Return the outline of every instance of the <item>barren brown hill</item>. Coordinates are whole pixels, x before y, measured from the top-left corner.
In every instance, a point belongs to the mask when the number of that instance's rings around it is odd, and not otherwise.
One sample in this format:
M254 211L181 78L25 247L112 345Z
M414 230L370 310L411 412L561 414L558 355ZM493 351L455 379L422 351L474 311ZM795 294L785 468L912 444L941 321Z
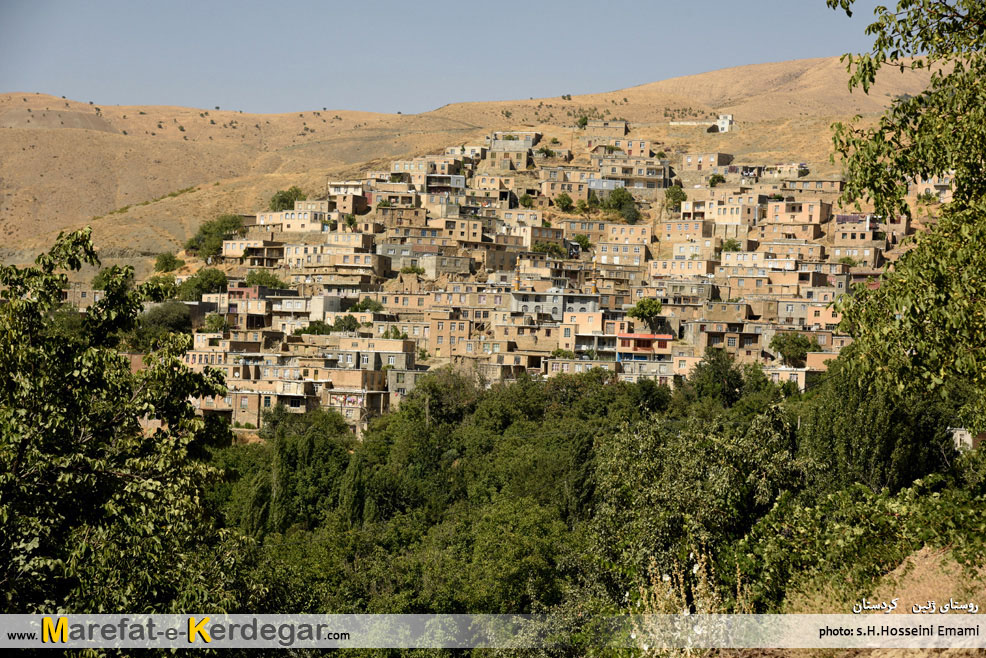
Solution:
M713 149L730 152L747 161L807 161L817 170L829 170L830 122L858 113L872 114L882 110L893 96L920 91L927 82L927 72L886 73L870 95L847 93L845 68L835 57L739 67L657 82L617 91L572 97L452 104L418 115L395 115L322 109L275 115L246 114L237 111L156 106L104 106L33 93L0 93L0 231L6 238L0 258L22 262L50 243L57 231L92 224L97 244L105 255L146 264L152 254L177 248L205 220L226 211L248 212L262 207L274 191L295 184L314 194L323 189L327 179L383 166L392 158L435 151L446 145L478 141L490 130L533 126L574 146L578 135L572 124L579 114L628 119L636 135L662 142L668 150ZM708 134L701 128L668 126L670 120L710 118L718 112L734 113L739 130L724 135Z

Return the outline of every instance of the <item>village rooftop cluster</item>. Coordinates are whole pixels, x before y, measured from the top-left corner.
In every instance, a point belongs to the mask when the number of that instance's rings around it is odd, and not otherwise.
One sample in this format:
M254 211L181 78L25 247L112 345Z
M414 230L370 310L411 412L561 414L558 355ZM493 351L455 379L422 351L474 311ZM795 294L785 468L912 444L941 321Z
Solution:
M225 241L217 264L270 272L291 285L283 290L249 285L232 275L228 289L191 303L199 325L209 312L225 318L224 332L197 331L185 361L193 368L217 368L225 374L229 395L195 401L202 414L223 414L234 427L259 428L265 411L279 405L296 414L317 408L337 410L357 434L374 418L397 406L427 371L445 366L466 370L490 385L528 375L547 378L602 369L630 383L647 379L672 387L714 347L727 351L739 364L759 364L769 379L804 389L852 339L838 330L840 318L833 304L857 283L872 281L908 234L919 228L903 217L887 219L839 210L840 178L814 177L805 163L741 163L725 152L686 152L639 137L625 120L590 120L573 129L570 143L532 131L496 131L480 143L449 146L443 153L394 161L386 171L368 171L358 180L328 181L324 192L281 211L260 210L243 216L245 231ZM776 335L803 335L812 345L803 358L781 355ZM950 180L915 181L912 194L947 201ZM99 292L76 285L65 297L82 308L98 298ZM643 299L661 302L657 314L631 313ZM721 116L709 131L734 131L732 116ZM306 334L316 326L332 330Z

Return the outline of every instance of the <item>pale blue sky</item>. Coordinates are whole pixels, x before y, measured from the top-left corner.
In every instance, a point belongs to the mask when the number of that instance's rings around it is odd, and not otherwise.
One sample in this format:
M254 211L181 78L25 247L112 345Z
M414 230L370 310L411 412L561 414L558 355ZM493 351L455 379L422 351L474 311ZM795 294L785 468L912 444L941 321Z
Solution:
M876 0L861 0L853 18L827 8L823 0L655 0L586 2L526 0L392 2L381 0L279 2L186 0L148 2L144 0L0 0L0 92L41 92L104 105L160 104L264 112L288 112L323 108L413 113L460 101L501 100L607 91L668 78L746 64L835 55L868 49L872 42L864 33Z

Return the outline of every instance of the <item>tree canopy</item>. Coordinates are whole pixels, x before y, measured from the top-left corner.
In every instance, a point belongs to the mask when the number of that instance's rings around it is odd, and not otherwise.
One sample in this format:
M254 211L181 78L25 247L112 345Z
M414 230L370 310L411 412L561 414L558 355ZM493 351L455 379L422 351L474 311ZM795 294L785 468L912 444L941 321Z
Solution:
M853 367L877 371L888 390L902 396L911 385L944 396L949 394L951 379L969 380L981 390L986 389L986 353L980 348L986 340L986 319L981 305L986 286L983 251L977 247L986 236L986 161L980 156L986 139L986 63L982 35L986 19L986 5L972 0L901 0L895 9L878 7L867 32L875 37L871 52L843 57L851 74L849 87L867 93L884 67L932 70L929 87L918 95L896 98L874 127L837 123L833 142L842 159L846 177L844 202L869 201L883 217L912 213L906 199L909 185L936 175L951 178L953 201L940 207L937 223L914 238L912 247L884 272L879 288L863 287L841 301L842 325L855 339ZM963 414L967 424L986 430L986 400L980 395ZM828 6L851 12L853 0L827 0Z
M569 212L574 206L571 196L564 192L563 192L553 199L555 204L562 212Z
M680 211L681 203L687 200L687 195L681 187L680 185L674 185L667 188L665 192L665 196L666 202L669 208L674 211Z
M131 269L121 268L106 275L104 297L88 309L75 340L64 340L54 331L50 311L60 305L60 290L68 281L63 271L99 264L87 229L59 237L50 252L39 256L34 267L0 266L0 284L8 287L9 302L0 306L0 373L0 512L0 576L3 613L37 613L56 609L92 613L118 609L168 613L201 608L227 609L237 603L226 586L236 573L231 560L220 576L210 565L231 547L204 517L200 499L215 470L195 457L209 441L228 436L219 425L195 416L188 396L224 395L225 387L214 370L194 374L181 359L189 338L173 334L145 357L145 368L131 373L130 363L113 349L114 336L134 329L143 299L158 298L153 286L130 287Z
M298 186L293 186L285 190L281 190L275 193L271 198L269 204L269 210L276 212L293 209L296 200L305 200L307 197Z
M245 233L242 217L234 214L219 215L215 220L204 222L199 228L196 234L185 243L186 250L200 257L204 258L221 254L223 241L231 238L235 235L241 235Z
M349 310L353 312L368 312L379 313L384 311L384 306L380 302L369 297L364 297L364 298L352 306Z
M651 331L655 331L657 327L658 321L661 317L662 305L659 300L652 298L640 298L634 306L627 311L627 316L639 319L646 324Z
M803 367L808 352L822 350L814 335L810 338L797 332L776 332L771 340L769 347L779 353L785 365L797 367Z
M179 299L186 301L199 301L204 294L219 292L225 292L227 288L227 277L222 271L214 268L204 268L188 278L179 285L178 290Z
M272 289L284 289L292 287L272 273L266 270L254 270L250 270L245 278L245 284L249 286L263 286Z
M165 252L160 254L156 257L154 270L157 272L171 272L180 268L185 265L185 261L178 259L172 252Z

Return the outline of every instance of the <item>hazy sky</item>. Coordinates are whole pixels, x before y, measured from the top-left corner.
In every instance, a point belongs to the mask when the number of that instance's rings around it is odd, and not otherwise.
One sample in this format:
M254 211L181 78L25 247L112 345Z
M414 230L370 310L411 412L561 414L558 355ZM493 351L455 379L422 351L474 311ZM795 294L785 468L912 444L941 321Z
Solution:
M413 113L460 101L501 100L607 91L673 77L746 64L835 55L869 49L872 41L863 33L877 1L861 0L853 19L826 8L824 0L724 0L552 1L524 0L391 2L378 0L272 2L159 0L0 0L0 92L42 92L103 105L159 104L265 112L287 112L321 108Z

